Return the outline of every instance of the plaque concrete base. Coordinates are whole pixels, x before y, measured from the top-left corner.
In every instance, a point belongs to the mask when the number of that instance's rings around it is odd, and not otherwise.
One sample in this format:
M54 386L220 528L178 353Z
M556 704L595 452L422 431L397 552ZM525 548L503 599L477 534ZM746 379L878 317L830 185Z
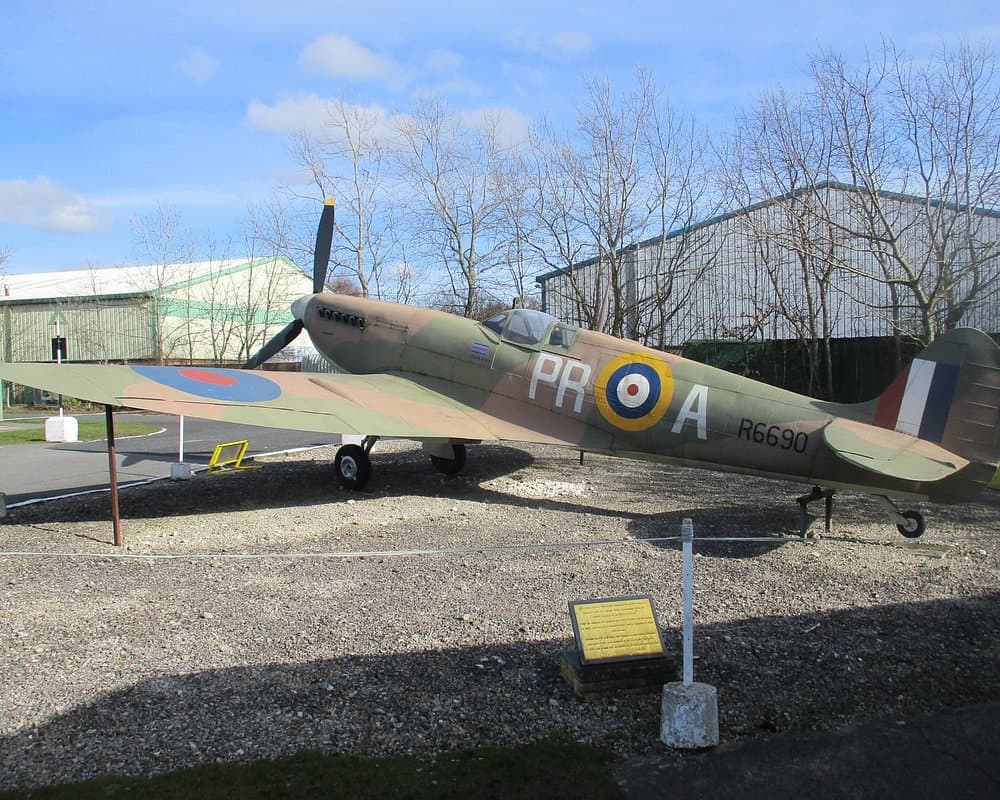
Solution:
M605 662L594 664L582 664L577 647L570 647L563 651L561 659L561 673L576 695L585 699L612 692L626 691L633 692L659 691L666 682L678 679L677 662L670 657L664 656L635 660Z
M184 480L192 478L192 467L190 464L182 462L176 462L170 464L170 478L173 480Z
M662 696L661 741L668 746L680 749L696 749L713 747L719 744L717 693L714 686L695 682L686 685L680 681L663 685Z

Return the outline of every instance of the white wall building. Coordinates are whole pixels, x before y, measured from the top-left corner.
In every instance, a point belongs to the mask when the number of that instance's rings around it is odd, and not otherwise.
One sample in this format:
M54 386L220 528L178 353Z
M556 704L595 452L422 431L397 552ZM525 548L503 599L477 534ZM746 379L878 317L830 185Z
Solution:
M297 267L284 258L242 259L150 266L134 266L9 275L0 280L0 361L49 361L52 357L52 342L57 330L66 340L67 360L78 362L120 362L240 364L291 319L290 304L297 297L312 293L312 280Z

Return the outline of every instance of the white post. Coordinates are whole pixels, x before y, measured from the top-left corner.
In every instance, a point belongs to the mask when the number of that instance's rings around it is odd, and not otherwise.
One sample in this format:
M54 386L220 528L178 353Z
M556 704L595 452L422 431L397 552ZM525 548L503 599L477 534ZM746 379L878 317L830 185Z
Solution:
M719 742L717 693L714 686L693 681L693 524L691 519L684 518L681 527L682 553L682 594L683 598L682 645L683 656L682 681L664 684L661 703L661 741L668 746L680 749L696 749L716 746Z
M185 480L191 478L193 474L191 466L184 463L184 417L182 414L179 418L178 451L178 462L170 464L170 477L174 480Z
M682 522L681 530L682 548L682 576L683 610L682 636L683 668L682 678L685 686L690 686L693 681L693 524L691 518L685 518Z

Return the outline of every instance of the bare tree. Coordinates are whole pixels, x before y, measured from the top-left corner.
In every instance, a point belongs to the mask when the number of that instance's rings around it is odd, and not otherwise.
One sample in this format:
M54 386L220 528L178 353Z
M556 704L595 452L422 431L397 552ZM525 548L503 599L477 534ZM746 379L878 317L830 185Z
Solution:
M632 296L628 297L627 336L660 348L679 343L669 331L677 329L677 324L693 313L691 300L708 274L714 270L719 254L720 243L712 237L707 226L696 225L698 221L715 215L719 208L719 198L709 196L711 186L706 165L707 138L699 133L693 120L677 112L671 105L657 102L645 128L647 158L654 177L653 192L648 202L652 212L648 227L655 237L646 247L636 249L636 259L645 262L636 264L634 278L627 285L632 287Z
M996 56L990 48L965 45L943 49L938 57L915 63L889 43L879 55L853 70L836 54L823 53L814 60L815 102L828 121L833 138L832 169L855 189L846 193L847 214L827 209L823 215L840 226L857 250L839 265L862 279L880 283L889 292L888 319L895 329L925 343L962 321L968 311L997 293L1000 278L996 207L1000 206L1000 99L996 78Z
M754 266L767 277L767 282L751 301L759 312L767 310L774 315L779 338L788 329L805 351L809 393L830 396L833 390L830 345L835 323L835 274L838 250L846 236L822 212L831 173L832 138L825 120L804 96L791 97L781 89L763 94L749 112L740 113L732 138L719 148L722 191L729 204L744 211L738 217L744 245ZM775 199L755 208L754 202L762 197Z
M238 272L218 277L215 294L222 299L220 338L226 344L215 353L216 360L226 358L244 362L261 347L289 321L289 305L301 292L302 278L292 264L269 250L266 242L255 237L252 230L244 230L244 250L242 264Z
M182 226L177 208L159 203L154 212L148 217L133 218L130 222L134 249L140 262L147 266L149 279L142 281L140 288L151 293L153 306L152 313L157 322L155 326L155 341L156 359L161 364L171 360L191 360L194 346L194 332L191 326L193 317L189 297L173 300L187 306L180 314L170 317L174 323L167 326L164 304L167 288L188 279L190 275L190 266L195 260L195 248L191 232Z
M712 261L706 249L692 262L695 214L710 213L713 207L705 202L707 183L699 141L693 123L664 103L652 78L640 69L635 90L619 94L605 81L588 81L588 105L578 115L576 131L563 136L544 123L537 132L532 176L534 224L529 239L543 262L561 273L563 291L569 293L580 323L588 327L663 345L672 320L684 310L687 298ZM654 247L651 242L637 243L646 237L658 237ZM581 263L581 255L589 253L593 257Z
M511 300L520 306L527 307L537 305L533 277L538 265L535 251L530 244L535 239L540 223L531 212L530 204L527 200L531 194L531 173L528 160L523 152L509 152L497 167L498 181L506 231L502 238L505 243L501 251L500 260L505 269L512 295ZM481 308L476 316L481 319L490 316L487 309ZM501 300L506 305L507 297Z
M408 217L415 249L444 269L450 305L465 316L475 316L483 294L489 291L492 272L503 256L505 239L503 195L497 170L506 148L500 135L500 119L490 114L477 124L467 125L440 100L426 100L417 104L411 115L400 119L396 128L401 142L394 159L402 181L409 189L410 213Z
M12 327L11 314L9 308L4 308L2 317L0 317L0 360L9 361L13 360ZM10 292L5 280L6 275L5 266L10 257L10 249L0 248L0 296L7 296ZM3 409L5 397L0 397L0 413ZM5 391L0 384L0 392Z
M336 227L337 235L333 251L334 275L340 269L356 280L363 296L382 297L384 290L391 292L391 288L382 286L387 264L396 245L398 207L390 188L394 179L388 173L388 139L390 133L384 113L380 109L355 105L340 99L328 102L328 114L322 133L312 134L302 131L295 136L294 152L298 161L309 173L313 184L322 198L334 197L337 207Z

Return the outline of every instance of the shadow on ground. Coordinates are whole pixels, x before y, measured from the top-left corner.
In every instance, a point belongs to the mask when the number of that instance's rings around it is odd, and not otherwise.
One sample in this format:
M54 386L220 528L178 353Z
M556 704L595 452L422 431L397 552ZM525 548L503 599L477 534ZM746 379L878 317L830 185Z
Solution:
M58 765L61 780L77 780L99 774L146 774L215 761L248 760L312 749L333 753L382 754L427 754L488 743L503 745L559 734L627 754L659 750L659 694L613 695L589 702L575 701L559 675L558 658L567 641L543 640L454 649L392 652L376 657L347 656L297 663L251 665L145 678L41 724L0 738L0 789L31 785ZM727 741L785 731L830 730L870 720L996 700L1000 681L1000 594L978 598L871 607L825 613L753 619L699 628L698 679L718 686L722 739ZM484 719L470 709L492 709ZM667 641L677 641L676 631L667 631Z
M444 476L434 471L427 456L419 450L371 454L374 476L364 492L354 493L343 490L337 483L332 463L335 447L329 450L330 460L268 460L239 469L198 474L194 479L182 483L166 480L122 490L119 496L120 513L123 519L137 519L216 512L304 506L339 502L380 494L424 494L460 497L478 490L477 484L523 468L532 463L533 457L522 449L482 444L470 456L466 470L459 477ZM12 508L0 523L21 524L68 521L101 521L110 519L108 494L104 492L88 497L77 497ZM93 489L107 488L106 484L94 484Z

